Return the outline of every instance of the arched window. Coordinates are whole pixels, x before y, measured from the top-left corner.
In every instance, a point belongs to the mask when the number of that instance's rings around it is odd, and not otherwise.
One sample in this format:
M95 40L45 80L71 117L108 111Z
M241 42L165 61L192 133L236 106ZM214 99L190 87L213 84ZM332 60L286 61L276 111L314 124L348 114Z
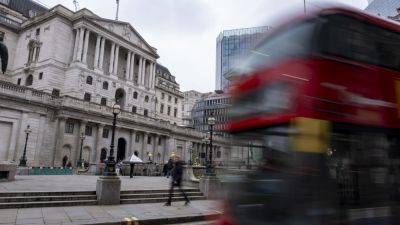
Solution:
M106 105L107 104L107 100L104 96L102 99L101 97L101 103L99 104L103 105Z
M145 102L149 102L149 96L146 95L144 99Z
M103 89L108 90L108 83L109 82L105 81L103 83Z
M28 75L28 77L26 79L25 85L27 86L31 86L33 83L33 75Z
M93 79L91 76L88 76L86 79L86 84L92 85Z
M146 108L144 111L144 116L148 116L148 110Z
M135 91L133 94L133 98L136 99L137 99L138 95L139 94Z
M137 113L137 108L138 107L134 106L132 108L132 113Z

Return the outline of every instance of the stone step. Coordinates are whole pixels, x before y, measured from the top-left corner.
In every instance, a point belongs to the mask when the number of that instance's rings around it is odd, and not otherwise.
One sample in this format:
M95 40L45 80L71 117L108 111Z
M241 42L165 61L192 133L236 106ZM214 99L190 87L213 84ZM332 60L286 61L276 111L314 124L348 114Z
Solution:
M121 191L121 194L132 194L149 193L168 193L169 191L169 189L160 189L158 190L125 190ZM183 188L184 191L188 193L191 192L200 192L200 190L195 188Z
M97 199L96 195L60 195L58 196L20 196L4 197L0 197L0 203L11 202L39 202L46 201L44 202L55 201L67 201L88 200L95 200Z
M144 193L142 194L121 194L121 199L130 199L147 198L165 197L169 197L169 193L150 193L146 194ZM187 196L202 196L204 195L200 192L186 192ZM178 191L174 191L173 197L174 196L179 197L184 195Z
M152 198L128 199L121 199L121 204L132 204L149 203L154 203L167 202L168 198L169 197L161 197L159 198ZM188 198L192 201L195 200L206 200L206 197L204 196L192 196ZM174 197L173 196L172 201L184 201L184 197Z
M59 191L61 192L4 192L0 193L0 197L8 197L27 196L60 196L83 195L96 195L96 191L69 191L63 192Z
M75 201L47 201L27 202L12 202L0 203L0 209L13 208L36 208L47 207L68 206L89 205L95 205L97 204L97 200L79 200Z

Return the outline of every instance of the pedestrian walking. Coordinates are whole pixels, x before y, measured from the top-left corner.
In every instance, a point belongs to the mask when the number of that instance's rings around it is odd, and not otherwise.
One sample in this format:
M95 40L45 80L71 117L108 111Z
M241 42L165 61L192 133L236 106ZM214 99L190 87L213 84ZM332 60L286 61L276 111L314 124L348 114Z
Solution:
M134 163L130 163L130 178L133 178L134 170Z
M173 168L171 171L172 181L171 179L171 184L169 192L169 197L167 203L165 203L165 206L171 206L172 197L174 189L176 186L181 191L185 199L185 205L187 205L191 202L190 201L181 186L182 179L183 173L183 165L182 160L181 162L179 158L176 158Z
M167 177L168 179L170 175L171 177L171 172L174 166L174 163L172 159L170 158L167 163L166 169L167 169Z

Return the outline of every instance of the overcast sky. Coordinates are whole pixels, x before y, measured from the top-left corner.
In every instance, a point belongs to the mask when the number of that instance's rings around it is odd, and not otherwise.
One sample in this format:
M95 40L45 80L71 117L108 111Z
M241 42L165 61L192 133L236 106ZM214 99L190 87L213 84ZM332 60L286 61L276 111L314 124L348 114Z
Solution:
M195 89L202 92L213 91L215 87L215 52L216 38L222 30L267 25L273 25L273 19L286 14L294 9L302 9L304 0L120 0L120 7L119 20L129 22L145 39L149 44L158 49L159 58L158 62L169 68L170 72L175 76L183 91ZM87 8L102 17L114 19L116 10L115 0L78 0L79 8ZM73 0L37 0L50 8L60 3L73 10ZM367 6L367 0L324 0L328 1L339 2L363 9ZM321 4L313 0L306 0L308 8L314 8Z

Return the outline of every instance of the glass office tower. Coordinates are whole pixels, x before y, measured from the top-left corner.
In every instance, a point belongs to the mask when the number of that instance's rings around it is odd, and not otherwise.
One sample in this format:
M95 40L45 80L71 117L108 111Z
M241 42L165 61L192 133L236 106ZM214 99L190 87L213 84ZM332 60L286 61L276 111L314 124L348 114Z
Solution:
M242 29L226 30L220 33L221 34L217 37L216 46L216 90L226 90L229 86L229 81L223 76L227 73L237 64L239 63L241 59L247 55L250 50L254 48L257 43L264 37L266 32L270 29L270 27L264 26L262 27L244 28Z
M366 7L365 11L378 16L386 18L395 16L399 13L397 13L397 9L400 8L400 0L374 0Z

